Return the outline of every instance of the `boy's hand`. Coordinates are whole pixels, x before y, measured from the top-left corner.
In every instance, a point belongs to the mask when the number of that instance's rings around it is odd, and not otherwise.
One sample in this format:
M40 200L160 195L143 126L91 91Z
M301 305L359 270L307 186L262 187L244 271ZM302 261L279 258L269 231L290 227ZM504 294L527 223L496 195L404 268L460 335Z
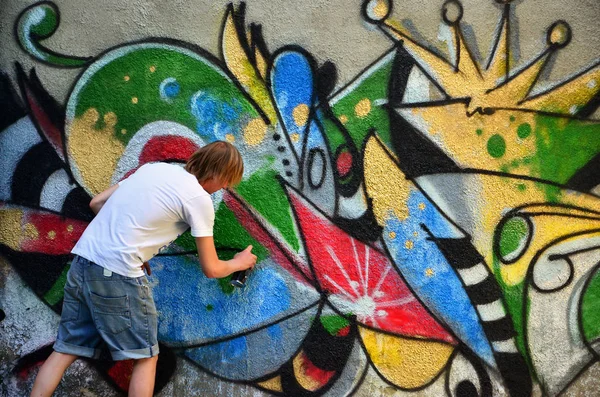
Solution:
M142 264L141 268L146 271L147 275L151 275L151 269L149 265L149 261L148 263L147 261Z
M240 270L245 270L251 268L256 264L257 256L251 253L253 247L250 244L246 249L236 254L235 254L234 258L240 263Z

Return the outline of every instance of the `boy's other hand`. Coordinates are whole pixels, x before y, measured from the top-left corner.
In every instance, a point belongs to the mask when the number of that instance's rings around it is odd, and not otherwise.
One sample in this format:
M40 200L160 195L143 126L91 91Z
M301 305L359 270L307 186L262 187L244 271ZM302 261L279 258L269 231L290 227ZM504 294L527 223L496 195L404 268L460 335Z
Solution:
M142 264L141 268L146 271L147 275L151 275L151 269L148 261L147 261Z
M250 245L245 249L237 254L233 257L240 262L241 266L240 270L243 270L251 268L256 264L257 256L251 253L253 247Z

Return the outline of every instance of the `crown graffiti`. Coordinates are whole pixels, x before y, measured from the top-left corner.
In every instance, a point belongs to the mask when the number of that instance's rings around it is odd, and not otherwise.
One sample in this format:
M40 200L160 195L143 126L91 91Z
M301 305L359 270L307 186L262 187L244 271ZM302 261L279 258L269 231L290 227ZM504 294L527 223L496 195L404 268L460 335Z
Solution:
M368 0L363 3L362 13L365 20L377 26L386 36L406 49L423 69L434 79L450 98L466 103L468 117L477 114L490 114L499 109L531 111L573 117L582 117L582 111L598 92L598 83L600 76L600 60L596 60L592 65L581 72L547 89L533 93L534 88L554 53L570 44L572 33L569 24L563 20L558 20L547 28L546 39L547 46L536 57L521 68L514 68L514 59L511 49L511 0L494 0L504 6L488 58L482 65L475 58L471 49L465 39L464 30L461 25L463 14L462 4L457 0L448 0L443 4L441 15L443 23L449 27L452 35L451 49L454 53L453 62L447 59L414 38L401 24L390 17L392 12L392 2L385 0Z

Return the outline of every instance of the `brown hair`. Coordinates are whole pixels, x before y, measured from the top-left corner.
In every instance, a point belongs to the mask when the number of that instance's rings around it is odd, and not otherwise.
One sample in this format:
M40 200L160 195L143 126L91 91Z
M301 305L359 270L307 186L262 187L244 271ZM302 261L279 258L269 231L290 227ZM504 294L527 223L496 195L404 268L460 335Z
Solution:
M192 174L197 178L199 182L203 182L213 178L221 181L229 185L236 185L241 181L243 172L243 160L238 150L231 143L224 141L215 141L197 150L188 160L185 166L185 170Z

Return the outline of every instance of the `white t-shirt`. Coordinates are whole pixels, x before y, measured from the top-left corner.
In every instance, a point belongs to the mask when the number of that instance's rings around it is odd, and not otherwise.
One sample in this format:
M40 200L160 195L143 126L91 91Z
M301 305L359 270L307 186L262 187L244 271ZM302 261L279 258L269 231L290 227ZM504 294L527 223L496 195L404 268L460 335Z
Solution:
M190 227L193 237L213 236L214 210L210 195L204 190L195 177L179 165L163 163L145 164L129 177L119 183L119 187L115 190L89 225L71 252L79 255L111 271L129 277L139 277L144 274L141 268L142 263L150 259Z

